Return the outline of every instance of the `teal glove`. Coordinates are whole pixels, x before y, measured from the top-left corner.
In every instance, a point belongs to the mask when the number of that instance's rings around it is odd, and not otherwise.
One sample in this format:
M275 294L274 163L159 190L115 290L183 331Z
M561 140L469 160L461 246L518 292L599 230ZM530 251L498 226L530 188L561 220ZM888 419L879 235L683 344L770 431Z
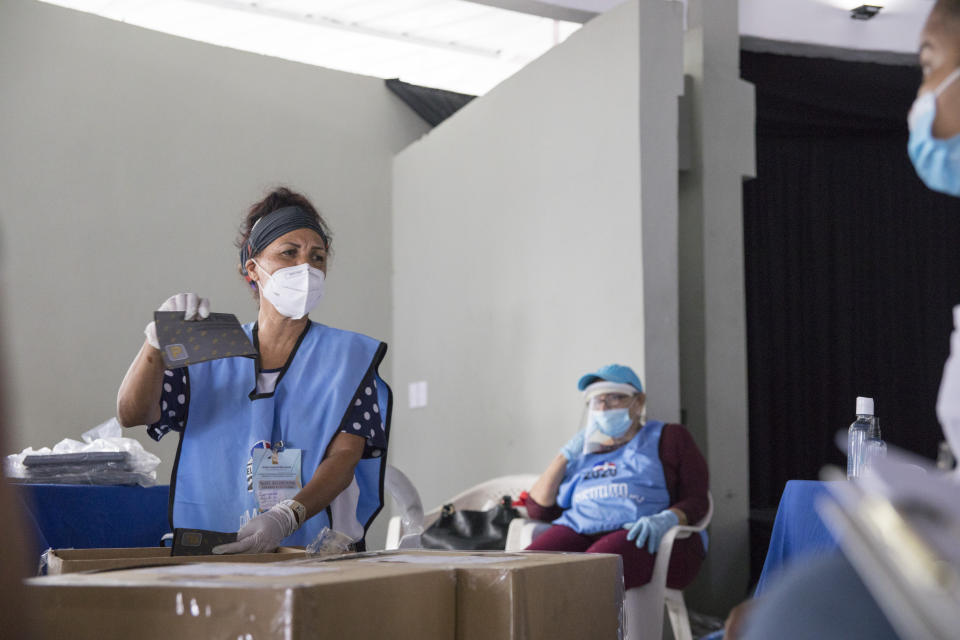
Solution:
M635 540L635 544L639 548L646 544L648 552L652 554L656 553L663 535L671 528L679 524L679 518L673 511L665 510L654 515L641 517L635 522L623 524L623 528L628 529L627 540Z
M560 452L567 460L569 462L578 458L582 455L583 451L585 436L585 430L581 429L565 446L561 448Z

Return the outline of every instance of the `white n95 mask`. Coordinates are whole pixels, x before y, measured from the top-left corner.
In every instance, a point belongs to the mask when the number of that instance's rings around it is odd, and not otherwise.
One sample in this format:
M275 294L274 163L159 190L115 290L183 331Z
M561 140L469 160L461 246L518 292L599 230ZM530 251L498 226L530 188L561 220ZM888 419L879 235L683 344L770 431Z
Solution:
M325 277L324 272L304 263L295 266L278 269L272 274L267 273L268 281L260 287L262 294L274 307L281 314L292 319L300 319L312 311L323 297ZM254 260L255 264L266 274L265 269Z

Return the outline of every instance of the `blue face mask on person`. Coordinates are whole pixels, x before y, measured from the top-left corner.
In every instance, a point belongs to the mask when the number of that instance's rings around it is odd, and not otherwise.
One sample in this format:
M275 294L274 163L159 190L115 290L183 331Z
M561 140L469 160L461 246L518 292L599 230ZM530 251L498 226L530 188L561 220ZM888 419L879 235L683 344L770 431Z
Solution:
M620 438L629 430L633 422L628 409L595 410L590 410L590 418L591 426L612 438Z
M946 88L960 76L960 67L949 75L932 91L927 91L917 97L908 115L909 134L908 153L918 175L930 189L951 195L960 197L960 135L945 139L933 138L932 127L936 114L936 99Z

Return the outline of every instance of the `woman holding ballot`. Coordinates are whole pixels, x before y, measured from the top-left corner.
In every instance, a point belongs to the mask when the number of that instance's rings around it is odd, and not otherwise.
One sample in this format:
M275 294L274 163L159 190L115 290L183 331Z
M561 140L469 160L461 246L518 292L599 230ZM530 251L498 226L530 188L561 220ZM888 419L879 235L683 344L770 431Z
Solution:
M239 242L240 271L252 288L259 307L257 321L242 327L256 351L256 358L230 357L211 360L176 369L165 368L154 322L147 324L145 341L122 382L118 396L118 419L123 426L147 425L150 436L158 440L171 430L181 434L171 485L172 526L238 533L236 542L215 547L214 553L253 553L270 551L280 545L308 545L325 526L348 535L361 547L366 529L382 506L382 470L390 423L391 391L377 371L388 347L376 339L312 322L308 315L322 300L332 236L326 223L305 196L280 187L252 206L243 221ZM183 319L202 327L210 306L208 300L190 292L171 296L158 310L183 312Z

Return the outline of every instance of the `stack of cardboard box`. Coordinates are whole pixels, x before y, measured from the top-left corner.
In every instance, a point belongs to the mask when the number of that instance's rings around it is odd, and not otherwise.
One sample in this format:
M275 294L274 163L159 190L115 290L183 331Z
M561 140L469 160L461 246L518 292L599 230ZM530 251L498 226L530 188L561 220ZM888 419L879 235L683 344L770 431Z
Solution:
M326 560L240 557L188 564L116 570L130 558L62 558L59 575L30 579L29 591L43 604L45 615L36 628L47 637L156 640L221 638L235 640L328 638L333 639L390 638L400 640L571 640L620 638L622 625L622 571L619 556L592 554L403 551L362 554ZM97 561L108 571L69 573L79 567L92 568ZM293 551L265 556L297 557Z

